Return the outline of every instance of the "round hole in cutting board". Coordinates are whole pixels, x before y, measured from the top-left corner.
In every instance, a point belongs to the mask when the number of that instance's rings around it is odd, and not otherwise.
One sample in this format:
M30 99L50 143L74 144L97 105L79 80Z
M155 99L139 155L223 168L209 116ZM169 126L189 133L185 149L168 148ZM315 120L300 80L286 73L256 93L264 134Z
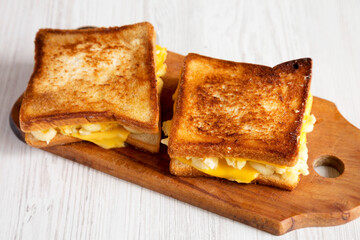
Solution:
M341 175L344 171L344 165L342 161L338 158L334 156L329 155L325 155L318 158L314 161L314 168L315 170L320 176L328 178L335 178Z
M315 169L315 170L320 176L328 178L335 178L339 176L340 174L335 168L328 166L317 166Z

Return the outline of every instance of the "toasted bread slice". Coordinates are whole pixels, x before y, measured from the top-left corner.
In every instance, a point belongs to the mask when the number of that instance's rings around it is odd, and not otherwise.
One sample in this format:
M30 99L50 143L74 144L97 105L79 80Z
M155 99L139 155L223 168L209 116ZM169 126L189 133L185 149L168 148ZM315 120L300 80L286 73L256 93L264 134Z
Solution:
M155 32L153 26L149 23L145 22L137 24L120 27L87 29L83 30L67 30L41 29L37 34L35 42L35 67L24 96L20 111L20 124L22 131L27 132L47 129L59 126L73 125L91 123L116 121L122 125L143 133L155 134L159 132L158 124L159 120L159 98L157 90L157 82L155 74Z
M159 152L160 147L161 133L161 132L156 133L158 134L145 134L147 133L141 134L137 134L131 133L128 137L126 141L126 143L127 143L138 148L147 150L148 151L154 153Z
M293 190L297 185L299 181L299 177L297 180L291 181L286 180L283 178L278 174L274 174L269 176L265 176L260 174L257 178L252 181L252 183L256 183L260 184L265 185L276 187L287 190ZM200 171L187 164L183 163L180 161L176 159L172 159L170 160L169 169L171 174L181 177L213 177Z
M230 157L252 159L279 165L292 167L297 163L300 141L300 134L309 93L311 77L311 59L307 58L295 60L280 64L272 68L265 66L243 63L238 63L211 58L190 53L185 59L177 96L175 113L173 119L170 133L168 150L170 157L182 157L187 156L203 158L208 157Z

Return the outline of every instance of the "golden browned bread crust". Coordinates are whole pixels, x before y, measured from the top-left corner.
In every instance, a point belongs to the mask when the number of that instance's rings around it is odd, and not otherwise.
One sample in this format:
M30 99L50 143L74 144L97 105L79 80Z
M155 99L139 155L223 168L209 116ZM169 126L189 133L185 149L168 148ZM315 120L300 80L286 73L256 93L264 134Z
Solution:
M211 177L211 176L200 171L196 169L191 166L184 163L176 159L172 158L170 160L169 167L170 173L177 176L190 177L200 177L204 176Z
M169 138L169 157L236 157L260 160L281 165L292 166L296 165L299 146L299 137L310 87L312 62L309 58L294 60L280 64L272 68L258 65L233 62L210 58L195 54L188 54L185 59L180 80L178 97L176 101L176 107Z
M171 159L169 165L170 173L177 176L184 177L213 177L211 176L206 174L196 169L191 166L184 163L176 159ZM277 174L274 174L269 176L265 176L260 174L257 178L252 181L252 183L256 183L264 185L272 186L287 190L292 190L297 186L299 179L299 177L297 182L291 182L287 181Z
M122 125L130 127L136 130L148 133L157 133L159 117L159 98L156 85L154 53L155 49L155 32L153 26L149 23L145 22L121 27L101 28L78 30L41 29L37 34L35 42L35 67L24 96L20 112L20 124L22 131L27 132L45 129L58 126L82 124L92 122L98 122L117 121Z

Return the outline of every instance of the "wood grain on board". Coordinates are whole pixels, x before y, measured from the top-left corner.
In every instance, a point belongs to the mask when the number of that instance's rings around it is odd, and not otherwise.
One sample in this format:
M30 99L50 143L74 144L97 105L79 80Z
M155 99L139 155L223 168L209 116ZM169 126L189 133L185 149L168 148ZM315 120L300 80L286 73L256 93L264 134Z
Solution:
M303 176L297 188L291 192L265 186L250 184L240 184L225 180L210 178L187 178L172 176L168 171L169 158L166 152L166 147L162 146L159 154L152 154L140 151L130 147L110 150L106 150L90 143L84 142L46 148L44 150L88 166L103 172L172 197L229 218L249 225L276 235L280 235L295 229L314 226L330 226L343 224L360 216L360 131L343 118L333 103L320 98L314 97L312 113L316 116L317 122L313 132L308 135L309 161L309 176ZM171 97L176 87L182 63L183 56L175 53L169 52L167 60L168 70L164 80L164 88L161 96L163 121L172 117L172 102ZM320 164L331 165L343 173L338 178L325 178L318 175L315 171L313 166ZM14 131L20 139L24 136L18 128L18 116L21 99L20 97L13 107L10 119Z

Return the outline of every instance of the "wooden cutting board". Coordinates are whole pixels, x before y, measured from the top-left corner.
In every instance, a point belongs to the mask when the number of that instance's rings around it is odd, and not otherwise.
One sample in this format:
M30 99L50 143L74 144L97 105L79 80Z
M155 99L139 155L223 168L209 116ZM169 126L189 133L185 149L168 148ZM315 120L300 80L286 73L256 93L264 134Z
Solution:
M274 234L280 235L298 228L317 226L330 226L343 224L360 216L360 131L343 118L333 103L320 98L314 97L312 113L318 118L314 131L308 135L309 160L310 174L302 178L297 188L291 192L265 186L250 184L246 185L224 180L212 178L188 178L172 176L168 171L169 159L167 152L167 148L162 144L160 154L152 154L140 151L130 147L111 150L106 150L87 142L83 142L45 148L44 150L144 187L196 206ZM164 87L161 98L162 110L162 119L166 120L172 118L172 104L171 96L175 90L183 60L183 56L169 52L167 60L168 70L164 80ZM22 100L21 96L13 107L10 117L11 126L15 134L23 141L24 135L19 129L19 110ZM342 174L336 178L328 178L322 177L315 172L314 165L325 165L333 166Z

